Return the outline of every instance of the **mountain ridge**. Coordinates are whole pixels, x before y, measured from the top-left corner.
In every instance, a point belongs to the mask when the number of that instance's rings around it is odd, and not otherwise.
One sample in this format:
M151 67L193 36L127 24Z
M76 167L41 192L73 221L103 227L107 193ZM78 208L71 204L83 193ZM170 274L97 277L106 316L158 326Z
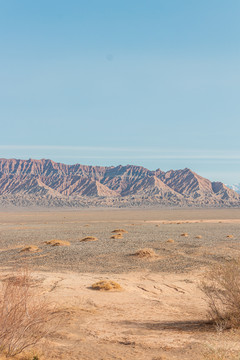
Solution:
M0 206L14 205L19 206L26 203L30 206L40 205L47 206L114 206L118 207L127 206L147 206L151 205L168 206L240 206L240 195L220 182L212 182L189 169L171 170L165 172L160 169L152 170L137 165L97 166L76 164L70 165L55 162L49 159L36 160L8 159L0 158Z

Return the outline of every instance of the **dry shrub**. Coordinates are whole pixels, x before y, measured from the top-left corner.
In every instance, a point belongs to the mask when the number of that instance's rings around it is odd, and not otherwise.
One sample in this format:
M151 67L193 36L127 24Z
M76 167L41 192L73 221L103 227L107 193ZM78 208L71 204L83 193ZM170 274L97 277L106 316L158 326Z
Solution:
M92 285L92 289L102 291L117 291L122 290L121 286L116 282L111 280L104 280L97 282L93 284Z
M188 237L188 233L182 233L181 236L184 237Z
M99 239L97 237L89 236L83 238L79 241L83 242L92 241L96 241Z
M16 275L8 277L2 282L0 290L0 349L7 357L14 356L21 353L24 350L35 345L41 340L53 332L56 322L53 326L53 320L56 319L55 310L47 301L36 287L33 287L33 281L27 270L21 270Z
M199 239L203 238L202 237L201 235L198 235L194 238Z
M214 265L207 273L204 280L201 285L201 289L206 295L209 308L209 314L210 320L214 321L218 329L221 330L229 328L240 328L240 260L235 260L222 264Z
M55 246L70 246L70 242L56 239L53 239L49 241L44 242L48 245Z
M112 239L123 239L123 237L122 233L117 233L119 234L112 235L111 238Z
M141 249L137 251L136 252L134 255L140 258L152 258L157 256L157 255L153 249L149 248L143 248L145 249Z
M173 243L176 242L172 239L169 239L165 242L169 243Z
M129 232L123 229L116 229L111 232L113 233L127 233Z
M220 348L214 349L216 348L209 348L208 351L204 352L204 359L207 360L239 360L240 358L240 353L228 348L228 347L226 348Z
M28 245L30 246L26 246L19 251L22 252L37 252L41 250L37 247L39 246L32 245Z
M229 238L233 238L234 236L232 235L228 235L225 237Z

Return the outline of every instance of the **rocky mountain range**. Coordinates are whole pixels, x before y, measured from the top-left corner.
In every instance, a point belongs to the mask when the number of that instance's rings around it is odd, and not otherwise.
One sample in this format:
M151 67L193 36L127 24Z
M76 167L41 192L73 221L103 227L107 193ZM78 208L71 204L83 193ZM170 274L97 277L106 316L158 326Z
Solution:
M113 167L89 166L77 164L73 165L68 165L44 159L40 160L34 160L0 159L0 206L42 206L46 207L53 206L70 206L74 207L95 206L113 206L117 207L149 205L164 206L240 206L240 195L220 182L213 182L204 178L187 168L180 170L172 170L165 172L159 169L152 171L140 166L129 165Z

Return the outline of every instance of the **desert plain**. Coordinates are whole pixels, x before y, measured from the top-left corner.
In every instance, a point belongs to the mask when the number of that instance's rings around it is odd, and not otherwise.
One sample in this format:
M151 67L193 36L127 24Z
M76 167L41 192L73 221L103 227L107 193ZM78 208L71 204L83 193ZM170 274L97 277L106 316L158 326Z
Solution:
M189 359L238 359L240 353L239 330L218 331L208 321L207 302L199 286L209 266L238 258L240 253L240 209L134 209L50 210L0 211L0 274L2 280L18 268L27 266L41 291L65 313L65 320L57 331L37 348L39 359L103 360L115 359L119 360L148 359L152 360ZM100 291L92 289L92 284L102 280L110 280L118 283L122 287L116 291L106 290ZM149 256L137 251L150 248ZM58 241L60 246L53 246L52 240ZM114 234L122 234L114 238Z

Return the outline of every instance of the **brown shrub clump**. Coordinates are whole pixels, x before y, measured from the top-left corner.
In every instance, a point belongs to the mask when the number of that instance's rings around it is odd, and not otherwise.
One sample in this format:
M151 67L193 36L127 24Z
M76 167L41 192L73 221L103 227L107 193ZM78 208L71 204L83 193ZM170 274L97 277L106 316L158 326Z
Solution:
M140 258L152 258L157 256L157 255L153 249L149 248L143 248L145 249L141 249L137 251L134 255Z
M198 235L194 238L199 239L203 238L202 237L201 235Z
M165 242L169 243L173 243L176 242L172 239L169 239Z
M117 233L119 234L115 234L111 236L111 239L123 239L123 237L122 233Z
M27 270L21 270L16 275L6 278L2 283L0 289L0 347L2 352L5 353L6 357L15 356L27 348L34 346L42 339L46 337L56 329L57 324L53 322L56 319L55 310L43 296L39 289L36 286L32 287L33 281Z
M92 289L102 291L117 291L122 290L122 288L117 282L110 280L104 280L97 282L91 285Z
M22 252L37 252L41 250L37 247L39 246L32 245L28 245L30 246L26 246L19 251Z
M188 237L188 233L182 233L181 236L184 237Z
M99 239L97 237L89 236L83 238L79 241L83 242L92 241L96 241Z
M123 229L116 229L111 232L113 233L127 233L129 232Z
M229 238L233 238L234 236L232 235L228 235L225 237Z
M56 239L53 239L49 241L44 242L48 245L55 246L70 246L70 242Z
M209 318L214 321L218 329L222 329L240 327L240 260L234 260L236 261L231 261L224 264L214 265L206 275L205 279L201 285L201 289L206 295L209 308Z

